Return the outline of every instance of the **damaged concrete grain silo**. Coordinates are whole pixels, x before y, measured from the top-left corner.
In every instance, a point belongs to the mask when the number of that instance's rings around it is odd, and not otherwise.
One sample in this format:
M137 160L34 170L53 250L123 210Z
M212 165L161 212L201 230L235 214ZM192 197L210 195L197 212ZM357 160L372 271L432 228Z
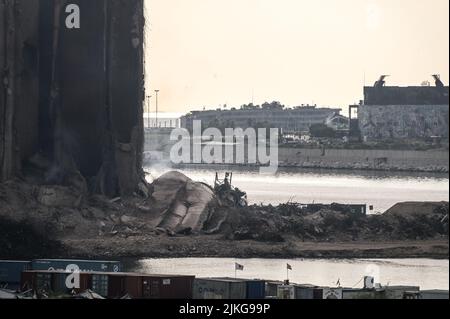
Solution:
M143 141L142 102L144 96L143 37L144 27L143 0L72 0L0 0L0 70L1 74L0 101L0 182L34 173L33 177L46 184L85 187L94 192L110 196L129 195L136 191L143 178L141 158ZM80 23L68 23L67 19L78 19ZM80 15L70 17L71 13Z

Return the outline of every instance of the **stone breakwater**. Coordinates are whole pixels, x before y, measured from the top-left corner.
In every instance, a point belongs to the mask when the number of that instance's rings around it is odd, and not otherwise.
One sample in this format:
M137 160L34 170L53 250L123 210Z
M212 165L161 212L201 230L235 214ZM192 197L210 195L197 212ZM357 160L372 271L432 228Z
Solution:
M375 170L386 171L424 172L449 173L449 151L445 149L423 150L390 150L368 149L344 149L322 148L304 148L280 146L278 155L279 167L302 168L337 169ZM144 165L163 164L168 167L181 167L189 165L209 165L206 164L190 162L191 164L184 163L176 165L172 164L170 156L171 149L175 142L170 140L170 131L164 131L150 135L148 131L145 141ZM234 164L237 166L258 166L258 164L250 164L246 155L244 164ZM225 154L225 146L222 153Z
M368 150L312 149L286 148L279 148L279 162L278 166L283 168L324 169L376 170L381 171L417 172L440 173L449 173L449 153L447 150L429 151L406 151L384 150ZM195 163L190 164L184 163L174 165L170 159L170 152L165 149L161 151L147 151L144 155L144 165L163 164L168 167L180 168L188 166L207 165L211 164ZM223 164L227 166L256 167L260 165L245 163L243 164ZM221 164L214 164L215 167Z
M449 150L412 151L394 150L366 150L314 149L280 148L279 157L280 167L318 168L327 169L348 169L371 170L398 171L430 172L449 173Z
M396 165L378 164L378 165L363 163L354 163L336 162L332 163L316 162L305 162L301 163L280 163L279 167L287 168L318 169L350 170L362 170L385 171L412 172L439 173L449 173L448 167L444 166L420 166L416 167L405 165Z

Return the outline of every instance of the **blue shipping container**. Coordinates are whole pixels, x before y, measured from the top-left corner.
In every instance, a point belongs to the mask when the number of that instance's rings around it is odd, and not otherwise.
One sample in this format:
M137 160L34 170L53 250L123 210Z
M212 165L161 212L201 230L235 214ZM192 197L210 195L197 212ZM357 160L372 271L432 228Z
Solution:
M84 260L76 260L54 259L56 260L48 259L42 259L38 260L33 260L31 263L31 270L38 270L61 271L65 271L68 265L75 265L83 272L121 272L122 268L121 263L117 261L106 261Z
M6 285L8 289L15 290L20 288L21 277L22 271L29 270L30 268L30 261L0 261L0 286L4 286Z
M310 285L299 285L295 287L296 291L296 294L295 292L296 298L297 299L304 299L309 300L314 299L314 289L318 287Z
M266 282L264 281L257 280L253 280L251 281L247 281L247 299L265 299L265 292Z

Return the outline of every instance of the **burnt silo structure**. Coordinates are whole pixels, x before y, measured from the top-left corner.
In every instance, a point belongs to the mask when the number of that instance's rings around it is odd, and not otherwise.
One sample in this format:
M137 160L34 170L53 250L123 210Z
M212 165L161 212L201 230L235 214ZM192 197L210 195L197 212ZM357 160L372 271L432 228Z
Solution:
M40 177L44 183L67 185L82 183L93 192L110 196L129 195L136 191L143 178L142 163L143 129L144 67L143 49L145 20L143 0L0 0L0 70L1 74L0 95L0 182L28 174L30 165L42 169Z

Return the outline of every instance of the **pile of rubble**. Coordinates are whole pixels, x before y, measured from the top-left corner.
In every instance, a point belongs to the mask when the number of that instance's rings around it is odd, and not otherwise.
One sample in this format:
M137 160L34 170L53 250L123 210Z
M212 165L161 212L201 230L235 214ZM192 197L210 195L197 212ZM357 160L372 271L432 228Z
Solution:
M245 193L232 186L232 174L227 174L224 180L217 179L213 187L192 180L178 172L170 172L160 177L147 187L147 193L136 194L132 197L112 199L97 195L85 195L79 200L78 193L65 186L54 187L41 185L16 181L0 184L0 240L0 257L13 258L29 258L34 256L61 257L70 251L70 246L80 240L92 240L93 249L103 242L106 246L125 241L136 242L136 247L127 246L110 248L126 256L127 252L138 251L143 239L148 243L158 242L165 237L206 236L235 241L253 241L265 243L281 243L293 240L305 242L415 240L448 239L448 202L438 203L400 203L383 215L356 214L349 206L336 204L323 206L317 205L307 206L291 203L275 206L248 206Z
M449 205L447 201L441 203L399 203L386 213L381 215L373 215L355 214L349 206L336 204L329 206L309 208L298 204L292 203L276 206L254 206L230 209L218 208L211 216L205 225L205 232L223 234L225 238L233 240L253 240L269 242L282 242L293 236L303 241L315 241L319 242L338 241L350 241L421 240L448 238L448 223ZM422 213L415 213L414 208ZM403 214L396 213L404 210Z

